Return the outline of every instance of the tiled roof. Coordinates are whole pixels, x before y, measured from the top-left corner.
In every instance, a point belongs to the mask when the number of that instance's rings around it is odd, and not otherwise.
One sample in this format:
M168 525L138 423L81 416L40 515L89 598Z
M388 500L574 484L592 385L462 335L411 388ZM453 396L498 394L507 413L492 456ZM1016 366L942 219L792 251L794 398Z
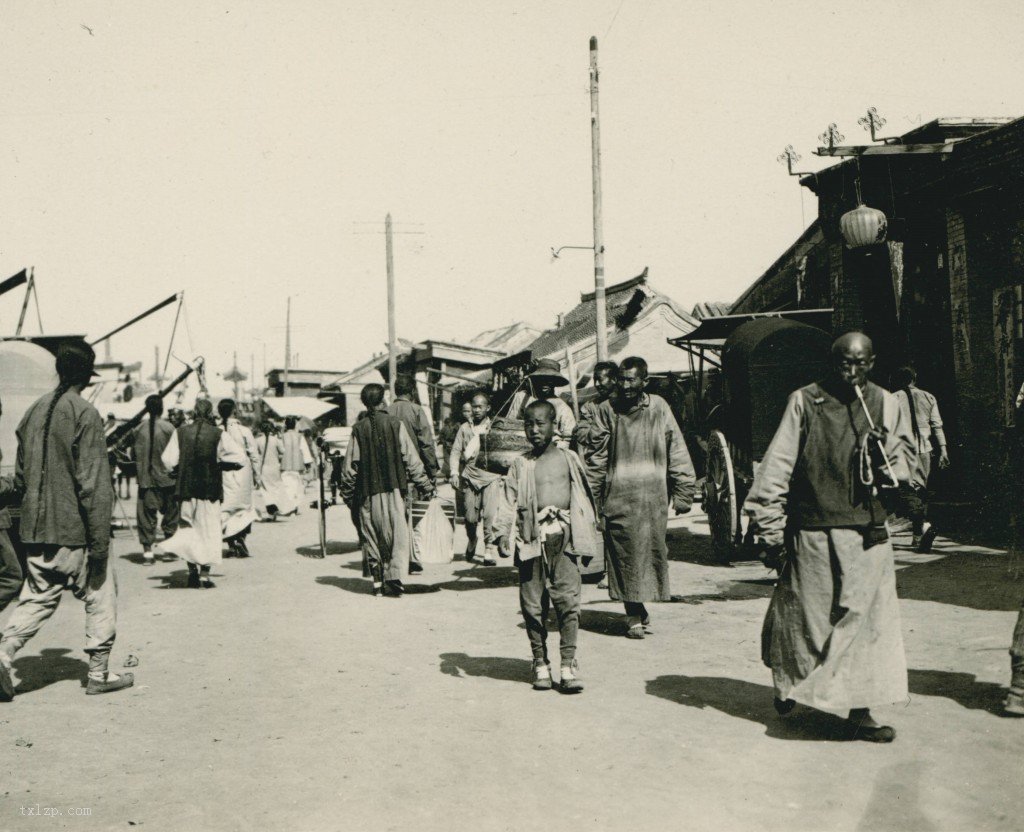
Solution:
M610 330L627 328L653 302L664 302L669 304L676 313L694 326L698 322L669 298L653 289L647 279L648 272L646 267L641 275L606 288L606 316ZM566 343L574 344L596 335L595 315L596 311L595 292L581 294L581 302L565 315L560 326L545 331L528 346L535 356L550 355L563 348Z
M732 304L724 302L703 302L696 304L691 313L692 317L701 320L712 317L716 317L728 315Z

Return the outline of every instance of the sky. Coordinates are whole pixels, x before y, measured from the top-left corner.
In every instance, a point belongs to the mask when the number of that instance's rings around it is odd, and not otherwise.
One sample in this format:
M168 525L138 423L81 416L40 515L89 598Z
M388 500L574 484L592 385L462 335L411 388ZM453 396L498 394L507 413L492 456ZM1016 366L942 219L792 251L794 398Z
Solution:
M0 278L34 266L45 331L99 335L182 289L188 321L175 340L176 357L205 356L212 380L238 362L244 371L284 365L286 299L292 295L292 351L298 367L347 370L383 349L387 339L384 216L394 216L398 336L456 341L520 320L545 329L594 285L592 252L569 250L553 261L550 247L592 244L589 37L599 37L604 229L608 283L620 282L648 268L650 283L688 308L700 301L732 301L788 247L816 215L816 201L775 159L788 143L803 155L801 171L827 166L811 153L830 121L854 144L868 139L856 120L872 105L888 120L882 135L897 135L936 117L1024 116L1024 52L1016 41L1022 14L1016 0L847 2L620 0L528 2L473 0L190 2L0 2ZM165 354L174 318L173 306L112 340L115 359L152 363L155 345ZM20 297L0 297L0 333L14 332Z

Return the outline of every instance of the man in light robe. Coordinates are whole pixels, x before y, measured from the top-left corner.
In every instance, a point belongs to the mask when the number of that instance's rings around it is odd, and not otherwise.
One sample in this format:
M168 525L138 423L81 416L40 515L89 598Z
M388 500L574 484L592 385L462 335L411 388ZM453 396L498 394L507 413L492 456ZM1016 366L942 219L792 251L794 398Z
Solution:
M133 454L137 467L138 484L137 503L137 521L139 541L143 548L143 559L146 564L154 563L154 550L158 513L162 518L161 526L165 539L170 538L177 530L179 519L179 510L175 479L164 466L161 457L175 430L169 421L162 418L164 405L162 397L155 394L146 397L145 406L150 417L136 430L133 443Z
M593 440L597 448L591 458L590 473L604 523L604 548L610 598L624 602L628 638L642 639L653 631L645 602L671 600L666 539L669 502L677 515L690 511L695 487L695 477L689 454L678 425L667 403L661 397L644 391L648 375L647 363L640 357L628 357L619 366L616 394L597 407Z
M234 557L245 558L250 556L246 541L252 525L258 516L254 506L254 488L260 488L260 454L251 430L234 417L236 405L233 399L223 399L217 404L221 422L221 429L239 446L243 448L246 458L241 468L222 472L223 493L221 509L222 537L229 547L229 551Z
M282 467L284 455L284 445L271 421L265 421L262 426L260 435L257 439L257 449L260 462L259 466L261 485L256 502L256 508L262 520L276 521L277 517L282 514L286 515L292 512L296 506L290 490L286 488L282 478Z
M466 562L475 562L479 527L483 523L484 535L484 553L481 563L486 566L494 566L498 555L497 540L491 533L501 500L501 476L478 465L482 437L486 435L491 426L489 397L484 393L479 391L471 398L471 420L461 425L455 439L450 456L451 484L462 495L467 542L465 557Z
M194 421L179 428L172 437L162 455L163 464L170 470L176 470L178 496L181 507L181 525L173 537L163 543L161 548L185 560L188 568L188 588L213 588L210 572L213 564L220 564L222 557L221 505L223 498L222 470L240 470L246 462L246 453L230 436L219 429L214 422L212 404L207 398L196 401Z
M559 363L551 359L538 359L534 371L527 376L524 388L514 393L508 412L513 418L523 420L526 408L534 401L549 401L555 409L555 441L561 447L569 447L577 421L571 407L563 400L555 394L555 388L569 386L569 381L561 375Z
M401 420L387 413L384 403L384 387L378 384L368 384L361 391L361 400L368 414L354 425L348 446L342 478L342 497L356 515L364 556L364 569L372 579L374 595L386 594L398 598L404 591L402 579L407 572L412 548L412 542L405 502L408 486L411 481L425 498L433 497L435 489L433 482L427 477L416 447Z
M879 496L908 481L915 444L894 396L866 379L875 362L871 340L856 331L837 338L832 349L833 369L828 379L797 390L790 397L778 429L758 469L743 510L751 520L753 538L768 565L783 564L761 636L763 660L772 669L776 710L784 717L799 703L822 710L848 712L848 728L851 738L890 743L896 736L893 728L876 723L869 708L904 701L908 695L906 663L902 639L892 550L885 522L888 513Z
M295 506L292 512L281 511L282 515L293 513L297 515L300 511L300 506L305 493L304 474L313 461L312 455L304 437L297 429L297 419L293 416L286 416L285 421L285 430L282 439L284 453L282 463L282 479Z

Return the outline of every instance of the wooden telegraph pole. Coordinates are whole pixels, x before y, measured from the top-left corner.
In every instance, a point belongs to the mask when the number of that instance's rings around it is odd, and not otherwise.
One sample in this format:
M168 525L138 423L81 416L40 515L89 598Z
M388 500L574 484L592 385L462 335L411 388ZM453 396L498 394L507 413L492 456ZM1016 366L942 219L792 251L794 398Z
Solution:
M602 218L602 202L600 156L600 135L598 85L599 81L597 37L590 37L590 87L592 150L593 225L595 295L596 317L596 356L598 361L606 361L608 357L604 265L604 252Z
M391 401L394 401L395 389L395 381L397 373L397 352L395 314L395 289L393 255L393 237L392 218L389 212L385 219L387 295L388 343L388 381Z

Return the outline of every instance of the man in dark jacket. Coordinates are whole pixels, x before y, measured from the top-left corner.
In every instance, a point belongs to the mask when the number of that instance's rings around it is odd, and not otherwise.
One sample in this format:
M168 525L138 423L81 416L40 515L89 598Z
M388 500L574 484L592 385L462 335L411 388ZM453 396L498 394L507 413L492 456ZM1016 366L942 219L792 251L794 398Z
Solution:
M62 345L55 363L60 382L56 390L38 399L26 413L19 426L15 489L23 496L20 535L27 552L27 575L18 603L0 638L0 701L11 701L15 692L10 668L15 654L56 610L64 589L71 589L86 605L86 652L90 658L86 694L99 694L118 690L133 685L133 673L119 675L108 673L109 656L116 636L116 579L108 557L113 494L102 420L95 408L80 395L93 376L94 351L82 341Z
M406 516L405 498L410 479L426 498L434 495L434 484L426 475L417 450L402 421L386 412L383 405L384 389L380 384L369 384L362 389L361 399L367 410L367 416L359 420L353 429L348 447L342 479L342 497L356 514L363 547L365 572L372 578L374 594L379 595L385 590L395 598L404 592L402 581L411 553L410 527Z
M162 529L166 540L176 532L179 520L179 509L175 481L161 461L161 456L174 432L174 427L163 418L163 399L155 394L147 397L145 405L150 418L136 430L133 446L134 459L137 465L138 486L137 503L137 519L139 540L143 548L143 559L148 565L154 562L153 548L155 537L158 511L162 518Z

